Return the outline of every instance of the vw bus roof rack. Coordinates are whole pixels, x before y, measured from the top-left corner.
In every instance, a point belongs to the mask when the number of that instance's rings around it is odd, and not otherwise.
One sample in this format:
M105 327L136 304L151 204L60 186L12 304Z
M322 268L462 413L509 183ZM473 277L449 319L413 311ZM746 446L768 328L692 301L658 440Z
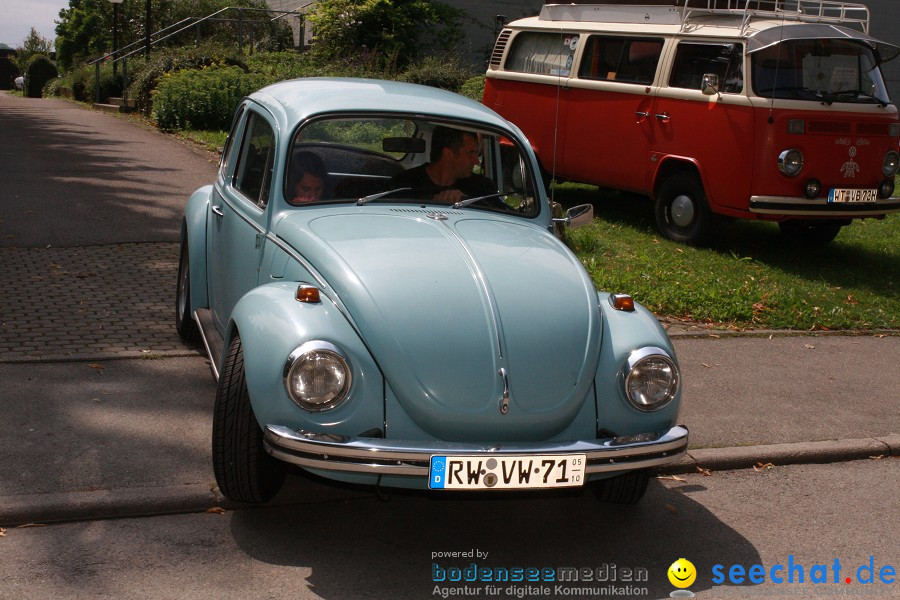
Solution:
M741 21L741 32L745 31L753 19L777 19L785 21L827 23L858 27L865 34L869 33L870 12L864 4L832 0L645 0L639 3L606 2L602 0L589 0L567 4L544 4L538 19L552 21L609 22L622 23L643 23L681 25L682 29L693 19L714 15L739 17Z

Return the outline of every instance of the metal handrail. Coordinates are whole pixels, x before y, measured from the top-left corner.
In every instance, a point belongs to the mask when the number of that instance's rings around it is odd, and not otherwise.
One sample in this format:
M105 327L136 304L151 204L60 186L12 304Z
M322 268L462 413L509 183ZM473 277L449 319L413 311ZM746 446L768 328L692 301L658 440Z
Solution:
M239 53L243 52L243 11L274 13L278 15L268 21L273 22L292 14L303 15L299 11L313 4L314 0L294 10L286 11L245 7L225 7L202 18L188 17L150 34L150 47L164 41L189 29L198 27L206 21L237 21L239 25L238 40ZM123 62L123 86L124 100L127 104L127 59L135 54L145 50L147 45L145 40L138 40L121 48L116 49L88 63L87 66L94 65L95 69L95 102L100 103L100 63L111 58L113 63ZM217 15L229 10L238 10L239 19L216 19ZM139 46L124 55L116 56L134 46ZM166 32L186 23L189 23L174 31Z

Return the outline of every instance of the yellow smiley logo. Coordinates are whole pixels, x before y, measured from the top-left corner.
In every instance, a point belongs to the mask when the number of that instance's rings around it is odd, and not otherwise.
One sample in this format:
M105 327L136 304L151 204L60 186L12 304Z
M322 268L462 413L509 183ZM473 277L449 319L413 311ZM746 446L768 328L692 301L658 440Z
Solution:
M680 558L669 567L667 572L670 583L677 588L686 588L693 584L696 578L697 572L693 564L684 558Z

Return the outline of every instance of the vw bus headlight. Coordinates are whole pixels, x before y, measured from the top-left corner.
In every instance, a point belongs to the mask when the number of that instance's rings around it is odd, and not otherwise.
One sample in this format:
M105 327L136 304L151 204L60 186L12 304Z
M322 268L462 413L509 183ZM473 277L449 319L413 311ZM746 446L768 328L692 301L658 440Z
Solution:
M795 176L800 172L803 166L803 155L798 149L789 149L781 152L778 158L778 169L784 174L790 176Z
M883 172L886 177L892 177L897 174L898 170L900 167L900 154L896 151L890 150L884 155L883 166Z
M285 364L284 373L284 384L289 395L294 402L303 409L311 411L323 411L336 407L348 397L352 379L352 373L344 353L336 346L330 343L321 341L311 341L300 346L292 352Z
M626 362L624 390L627 398L634 407L643 411L655 411L667 405L676 395L680 380L678 368L674 361L665 350L655 347L646 347L641 349L633 351Z

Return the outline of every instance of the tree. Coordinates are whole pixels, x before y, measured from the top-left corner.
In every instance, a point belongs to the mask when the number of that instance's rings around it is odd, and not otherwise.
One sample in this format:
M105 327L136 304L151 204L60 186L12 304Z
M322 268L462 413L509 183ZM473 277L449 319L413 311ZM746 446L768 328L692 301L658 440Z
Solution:
M48 40L39 35L36 29L32 27L29 34L25 39L22 46L18 48L15 55L10 55L9 59L16 68L18 72L24 74L29 60L33 56L37 54L42 54L49 55L53 48L52 43Z
M427 0L318 0L307 17L312 24L314 35L314 52L326 60L338 59L361 54L377 53L383 62L402 67L417 58L420 46L429 35L437 50L448 51L462 38L461 20L464 13L459 9L440 3Z

